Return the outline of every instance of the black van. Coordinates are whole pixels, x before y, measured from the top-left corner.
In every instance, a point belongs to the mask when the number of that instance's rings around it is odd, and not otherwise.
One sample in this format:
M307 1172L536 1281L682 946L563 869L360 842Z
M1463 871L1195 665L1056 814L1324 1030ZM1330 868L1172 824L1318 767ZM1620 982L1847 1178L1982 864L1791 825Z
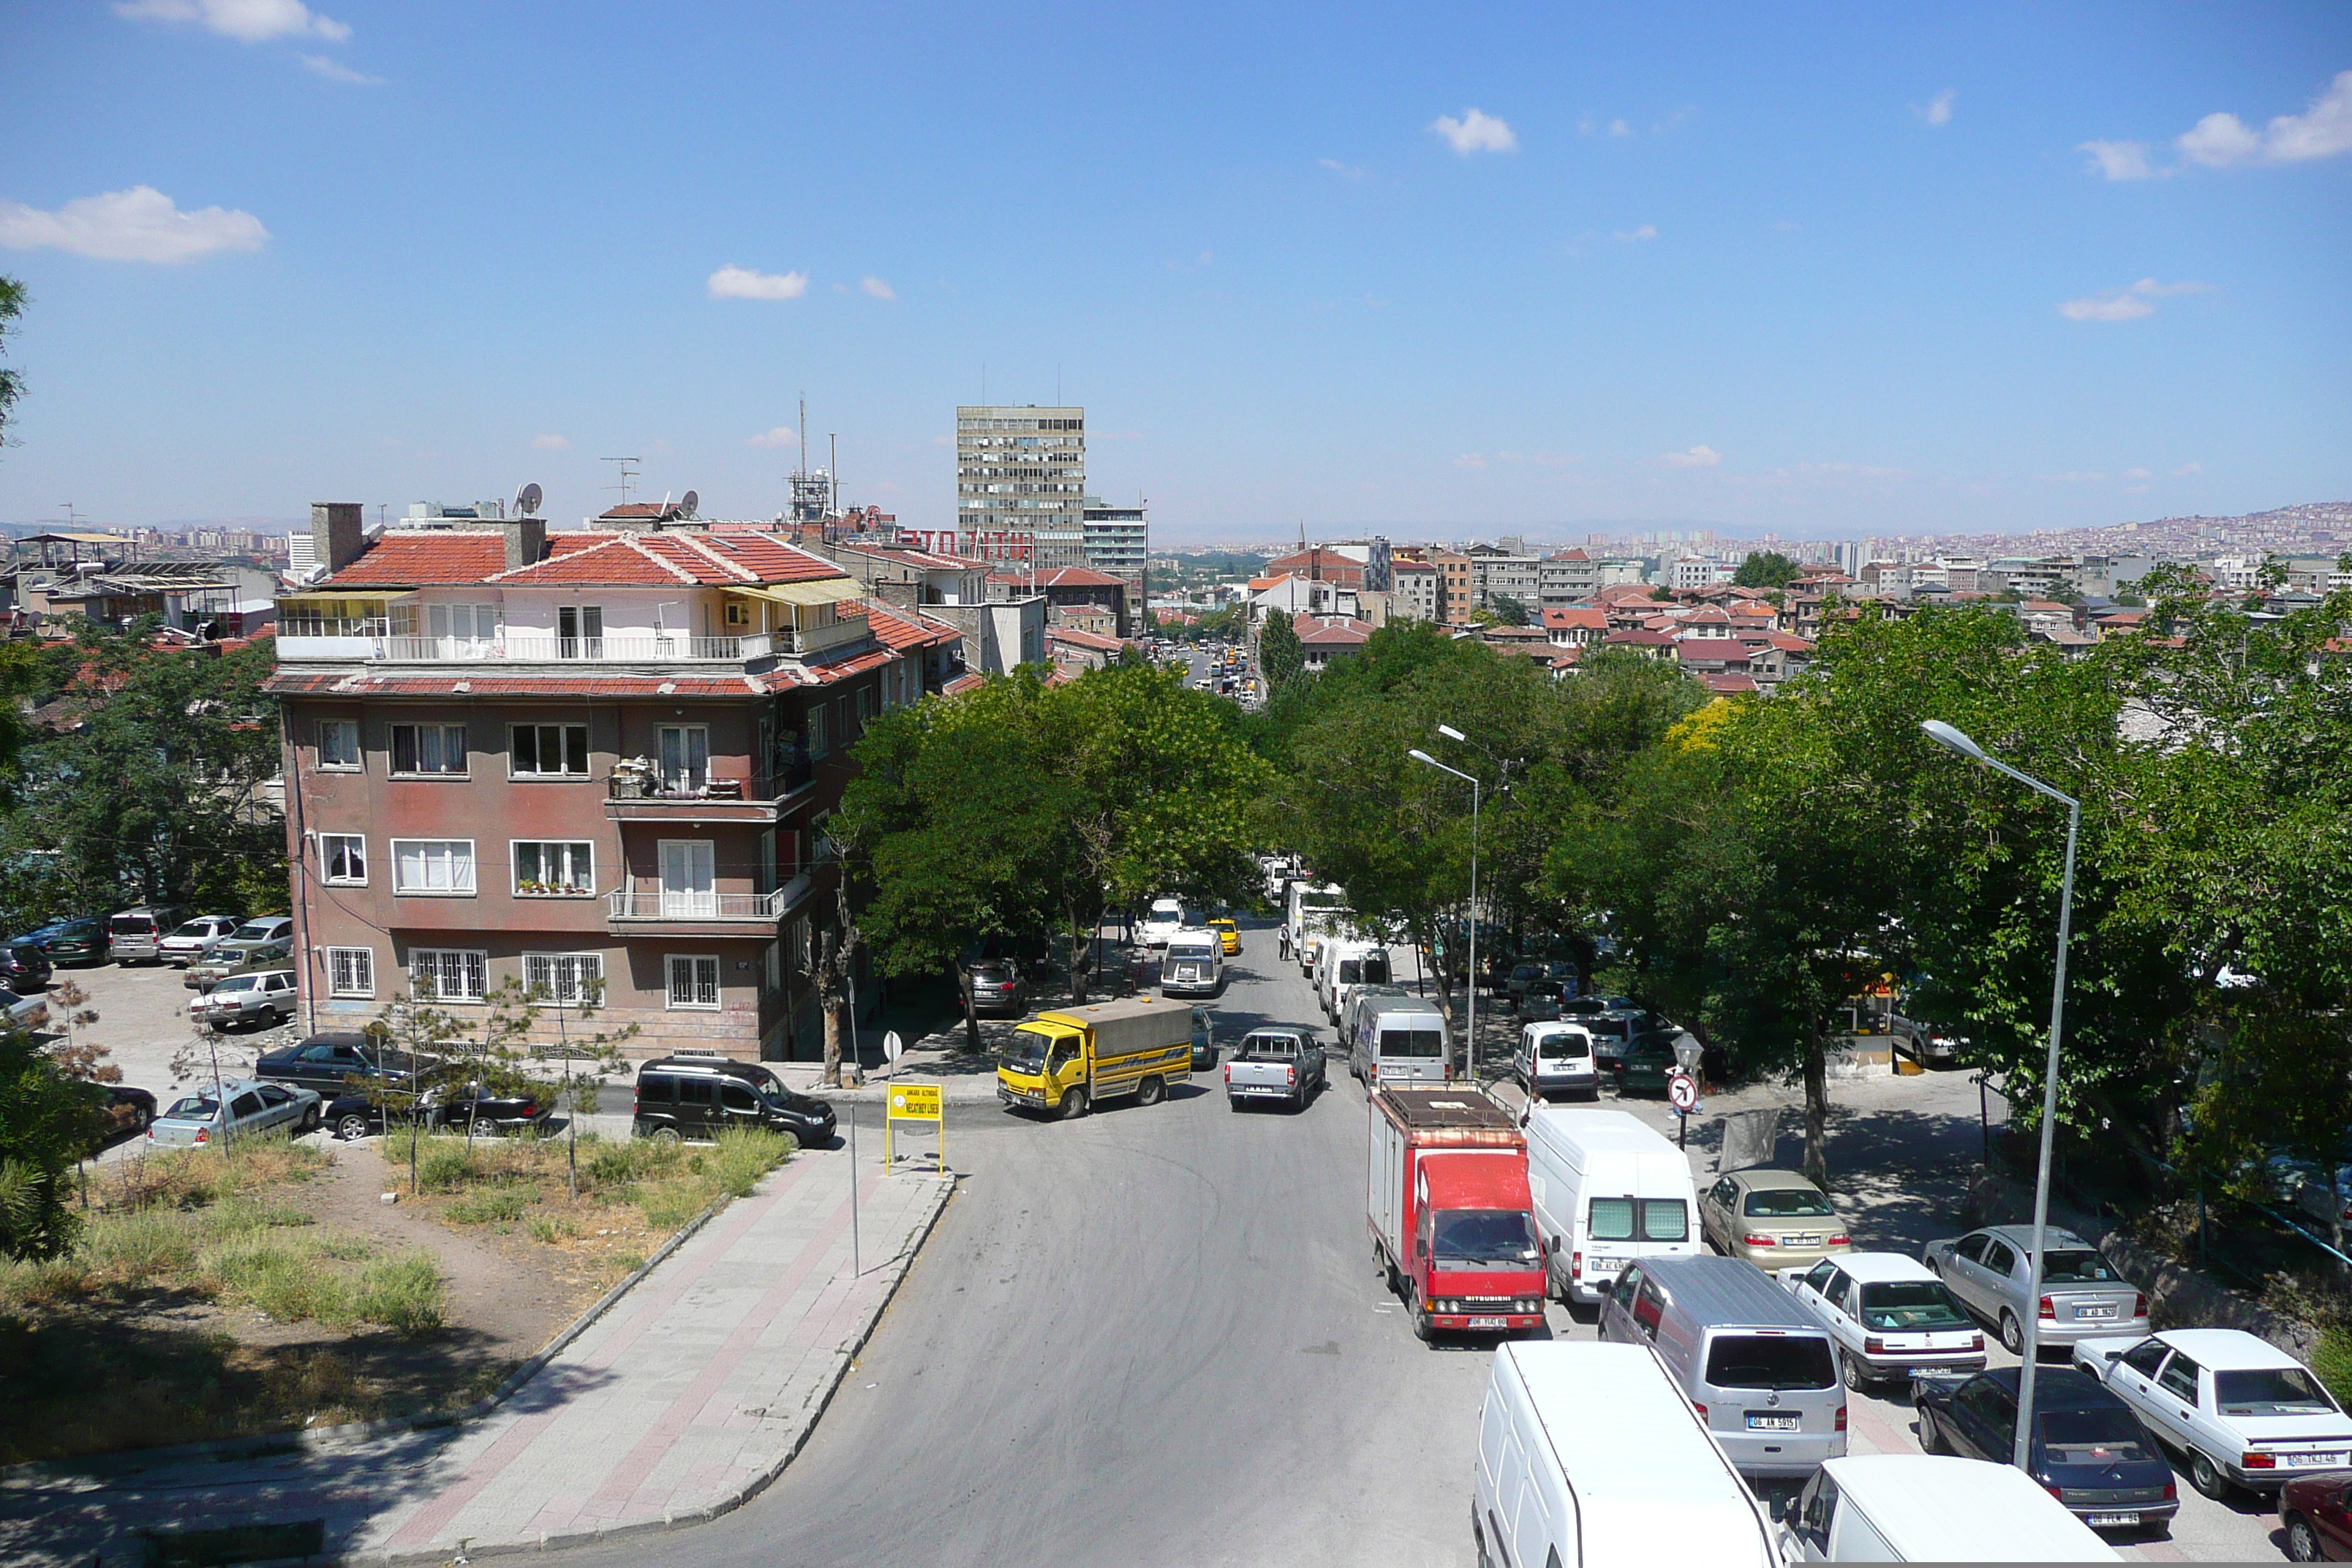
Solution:
M634 1124L635 1134L646 1137L710 1139L726 1126L763 1127L792 1133L803 1146L829 1146L835 1133L836 1117L833 1107L822 1100L789 1090L772 1071L758 1064L715 1057L671 1057L644 1063L636 1078Z

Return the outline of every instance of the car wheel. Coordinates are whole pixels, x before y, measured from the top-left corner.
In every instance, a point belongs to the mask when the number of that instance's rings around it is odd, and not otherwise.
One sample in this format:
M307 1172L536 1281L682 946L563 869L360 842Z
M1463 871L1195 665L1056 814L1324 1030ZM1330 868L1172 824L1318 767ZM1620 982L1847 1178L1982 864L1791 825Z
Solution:
M2286 1525L2286 1553L2290 1561L2300 1563L2316 1563L2324 1560L2321 1544L2312 1525L2300 1515L2289 1515Z
M2199 1493L2215 1501L2228 1501L2235 1489L2228 1476L2203 1452L2192 1449L2189 1453L2189 1480Z
M1433 1338L1434 1331L1430 1316L1423 1310L1416 1295L1408 1297L1408 1306L1412 1320L1412 1330L1416 1339L1425 1343L1431 1342Z
M1087 1113L1088 1107L1088 1096L1084 1089L1074 1089L1065 1093L1062 1109L1063 1120L1073 1121L1083 1118Z
M680 1141L680 1131L673 1125L658 1125L652 1129L649 1135L655 1141L666 1143L675 1143Z
M2024 1343L2021 1329L2014 1314L2005 1310L2000 1315L1998 1331L2002 1344L2013 1354L2023 1355Z
M1855 1359L1851 1352L1841 1351L1841 1358L1843 1379L1846 1388L1857 1393L1868 1393L1872 1383L1862 1363Z
M369 1133L370 1126L368 1117L355 1113L343 1116L337 1123L337 1137L347 1142L354 1142L365 1137Z
M1139 1089L1139 1103L1146 1107L1159 1104L1164 1097L1165 1087L1162 1079L1156 1076L1144 1079Z
M300 1133L308 1133L317 1129L321 1123L321 1114L320 1107L314 1103L304 1110L300 1120L299 1130Z
M1927 1455L1944 1455L1949 1451L1938 1426L1925 1405L1916 1407L1921 1450Z

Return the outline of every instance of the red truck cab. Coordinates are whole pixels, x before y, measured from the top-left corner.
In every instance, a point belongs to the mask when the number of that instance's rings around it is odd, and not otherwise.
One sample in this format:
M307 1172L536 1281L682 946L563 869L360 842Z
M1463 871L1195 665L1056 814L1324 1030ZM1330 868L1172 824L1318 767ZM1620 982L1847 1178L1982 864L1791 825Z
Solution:
M1525 1138L1502 1109L1476 1089L1384 1089L1372 1094L1370 1114L1368 1218L1376 1255L1413 1316L1414 1332L1423 1339L1437 1331L1527 1331L1544 1325L1545 1261L1528 1185Z

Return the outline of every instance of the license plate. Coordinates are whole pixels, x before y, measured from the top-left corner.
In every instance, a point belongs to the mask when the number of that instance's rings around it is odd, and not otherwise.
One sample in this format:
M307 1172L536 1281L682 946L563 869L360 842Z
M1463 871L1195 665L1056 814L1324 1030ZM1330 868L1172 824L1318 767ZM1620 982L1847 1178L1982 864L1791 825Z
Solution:
M2087 1516L2086 1523L2095 1528L2125 1528L2137 1527L2142 1522L2142 1516L2137 1512L2111 1512L2107 1513L2093 1513Z
M1626 1266L1625 1260L1594 1258L1588 1260L1587 1268L1591 1273L1612 1276L1622 1271Z
M2088 1304L2076 1306L2074 1313L2076 1318L2089 1320L2114 1320L2117 1315L2117 1308L2111 1304Z
M2288 1468L2328 1468L2341 1465L2346 1458L2342 1452L2313 1452L2309 1453L2292 1453L2283 1456Z
M1927 1367L1923 1366L1912 1368L1914 1373L1920 1376L1939 1377L1954 1375L1954 1369L1941 1366Z
M1801 1417L1796 1415L1776 1415L1748 1414L1746 1418L1746 1425L1750 1430L1771 1431L1796 1431L1801 1429Z
M1468 1321L1468 1326L1473 1330L1500 1330L1507 1327L1507 1318L1499 1316L1473 1316Z

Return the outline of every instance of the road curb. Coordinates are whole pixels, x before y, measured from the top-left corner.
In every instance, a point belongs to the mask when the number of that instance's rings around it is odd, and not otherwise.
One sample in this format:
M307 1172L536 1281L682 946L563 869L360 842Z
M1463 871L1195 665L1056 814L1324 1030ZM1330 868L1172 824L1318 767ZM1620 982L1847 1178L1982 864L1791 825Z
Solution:
M803 1406L798 1428L787 1448L762 1472L704 1507L594 1530L542 1533L535 1540L486 1543L467 1537L458 1546L398 1552L356 1552L331 1554L323 1560L352 1568L435 1568L456 1562L564 1550L706 1524L747 1504L769 1486L798 1458L862 1350L887 1312L961 1182L951 1173L940 1185L927 1215L903 1249L886 1266L897 1271L853 1343L834 1353L832 1373Z

